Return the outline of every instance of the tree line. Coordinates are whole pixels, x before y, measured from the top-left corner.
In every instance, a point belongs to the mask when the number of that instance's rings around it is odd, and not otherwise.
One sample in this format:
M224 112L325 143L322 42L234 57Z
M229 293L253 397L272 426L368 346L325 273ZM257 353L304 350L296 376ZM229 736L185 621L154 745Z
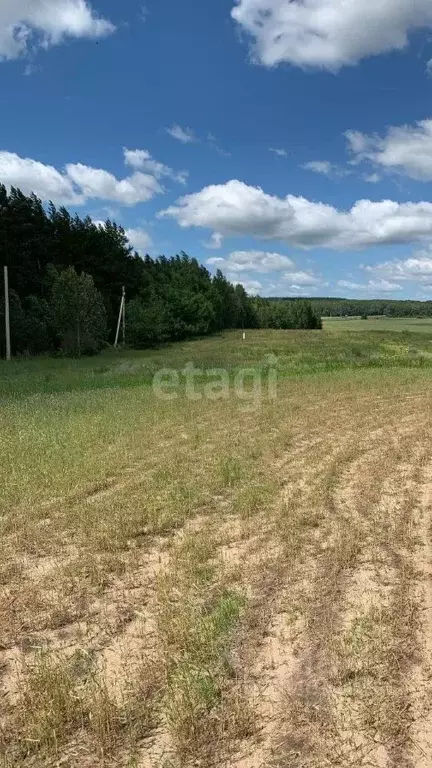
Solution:
M37 196L24 194L14 187L9 191L0 183L0 265L7 265L9 273L12 353L36 354L58 352L74 355L96 353L114 339L122 287L126 290L127 345L139 348L240 327L319 328L321 323L308 302L299 301L284 308L275 302L248 296L242 285L230 283L219 270L214 276L195 259L182 252L174 257L143 258L131 247L123 227L108 219L103 226L97 225L90 218L73 215L64 207L58 208L51 203L46 208ZM5 302L0 289L0 354L4 355Z
M432 301L380 299L355 299L333 298L314 298L308 299L314 312L321 317L370 316L411 317L432 317ZM285 298L270 300L276 302L289 303L292 299Z

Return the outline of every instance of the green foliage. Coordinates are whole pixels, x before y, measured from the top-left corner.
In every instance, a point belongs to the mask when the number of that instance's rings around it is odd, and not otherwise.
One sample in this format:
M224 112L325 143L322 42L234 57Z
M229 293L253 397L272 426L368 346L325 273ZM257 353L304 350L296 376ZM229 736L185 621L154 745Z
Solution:
M354 299L332 298L313 298L309 300L316 314L322 317L372 317L376 316L399 317L432 317L432 301L399 300L383 299ZM289 302L289 299L275 299L275 301Z
M303 300L299 299L284 301L286 300L277 300L256 298L253 304L257 320L257 325L259 328L290 329L307 329L318 330L322 328L322 323L319 315L315 313L309 300Z
M11 296L12 349L14 354L35 354L60 350L69 355L91 354L100 350L106 340L114 342L122 287L126 289L126 343L137 348L151 347L169 340L177 341L234 328L318 328L319 321L306 301L287 307L282 303L248 297L242 285L232 285L219 269L214 277L195 259L182 252L172 258L141 258L132 248L122 227L108 219L103 226L97 225L88 217L83 219L51 204L46 209L35 195L26 196L20 190L12 188L9 193L0 183L0 263L8 265ZM0 302L0 321L3 325L0 352L4 355L4 307Z
M101 294L96 290L92 277L84 273L78 275L73 267L69 268L58 274L54 280L52 288L52 307L55 329L59 338L61 350L68 355L94 354L102 348L106 334L106 314Z
M155 346L159 344L168 338L168 329L164 303L158 297L152 296L147 302L140 299L134 299L127 304L126 310L127 336L128 344L137 349Z
M26 349L31 354L39 354L45 352L53 347L54 341L54 332L52 314L51 309L47 301L36 296L30 295L23 300L23 308L25 319Z
M239 296L235 289L224 276L220 270L217 270L216 275L213 279L212 286L212 298L214 309L214 328L217 330L236 327L242 319L242 307L240 304Z
M12 354L25 352L27 340L26 325L26 320L20 299L16 291L11 290L9 294L9 307L10 321L11 343ZM5 306L4 297L0 298L0 348L2 356L5 355Z

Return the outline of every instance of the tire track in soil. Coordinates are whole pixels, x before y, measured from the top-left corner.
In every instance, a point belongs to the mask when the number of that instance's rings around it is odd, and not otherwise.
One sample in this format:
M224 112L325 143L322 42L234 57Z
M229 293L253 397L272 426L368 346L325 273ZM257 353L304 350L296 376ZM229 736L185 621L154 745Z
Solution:
M276 763L281 741L280 732L281 720L280 711L288 704L298 710L299 700L309 700L315 713L321 709L324 714L332 741L337 741L337 725L332 724L334 704L331 696L325 697L321 683L332 676L331 666L324 662L325 650L320 639L311 641L320 625L332 624L331 638L339 635L342 616L343 591L348 588L346 582L350 577L342 566L340 573L334 573L334 582L322 605L318 600L309 612L309 625L300 617L293 621L291 614L279 609L284 604L289 605L293 595L293 582L283 593L276 609L252 672L255 679L253 696L258 700L258 714L263 726L260 733L261 743L255 746L253 752L234 759L232 763L237 768L257 768ZM323 571L332 569L335 551L344 545L343 539L331 542L331 531L327 529L323 540L322 531L316 536L303 569L303 585L297 573L297 582L301 584L300 590L307 591L306 584L311 581L311 572L318 571L314 580L318 594ZM301 720L291 735L290 766L329 764L326 759L321 763L312 759L304 760L304 752L311 747L310 739L304 738L304 706ZM351 753L355 762L336 752L337 765L384 765L382 750L375 747L377 761L370 762L370 744L351 744ZM367 446L375 442L375 454L384 444L384 452L391 455L398 441L388 427L369 431L363 440ZM371 460L370 447L363 447L363 454L350 463L350 437L345 443L348 463L338 478L357 474L363 462L367 468ZM352 498L342 500L337 484L330 501L333 514L343 501L347 509L340 514L352 523ZM364 586L375 591L374 579L364 569L360 574ZM403 421L409 425L416 417L408 416ZM358 754L359 747L363 750L364 757L359 763ZM357 523L364 528L362 516L357 514ZM297 484L304 489L306 484L301 477ZM342 742L346 741L346 734L341 730ZM285 733L284 754L288 750ZM360 472L361 479L365 477L366 472ZM354 449L357 454L359 449L358 443ZM354 553L347 551L348 559ZM341 464L342 454L336 463ZM357 568L367 568L360 563ZM315 738L320 736L318 727Z
M409 569L405 553L400 551L400 540L408 541L410 524L418 483L411 478L424 449L411 450L411 462L406 459L417 426L415 422L392 435L384 429L367 437L368 448L345 470L345 485L342 475L332 497L336 507L346 506L346 524L340 535L347 540L349 557L346 565L335 547L327 566L331 572L332 559L341 564L322 606L315 605L306 643L307 655L300 679L292 695L291 719L297 725L289 756L292 766L389 766L401 768L410 765L402 746L408 735L408 698L404 683L404 671L409 667L411 650L406 651L412 610L409 592ZM375 600L386 618L389 636L380 639L388 642L387 654L378 654L377 663L386 666L381 682L386 683L386 672L391 679L386 691L389 701L371 698L362 702L366 690L351 683L367 676L368 669L352 669L352 658L345 659L341 645L344 630L355 618L361 605ZM380 706L381 734L376 722L362 721L359 712L363 705ZM357 530L353 539L354 553L349 552L348 526ZM394 515L393 523L396 545L388 547L391 537L388 522ZM324 569L314 591L320 590L320 581L325 584ZM320 626L325 627L322 618L326 621L324 640L319 635ZM303 723L304 734L299 743L298 734ZM383 478L387 483L387 493L382 494ZM389 587L393 576L396 581L392 591ZM370 663L367 653L362 662ZM380 512L378 520L372 509ZM390 462L386 471L385 459ZM372 670L372 681L377 670Z
M371 464L372 455L370 451L365 454L363 473L360 463L351 470L352 480L343 493L349 510L357 516L362 534L362 544L354 571L348 576L346 593L343 599L343 621L339 637L335 637L336 654L335 658L336 682L332 691L337 724L334 751L342 765L365 766L387 766L392 760L397 733L392 731L392 725L385 699L393 701L395 723L405 707L406 697L400 679L395 693L395 676L389 668L389 657L381 651L390 642L389 627L393 620L394 585L399 585L401 563L389 543L400 527L406 525L406 515L410 514L412 495L406 496L406 486L415 464L414 456L407 463L408 448L402 449L404 442L411 442L415 424L386 436L392 446L390 451L379 453Z
M344 596L354 575L358 569L365 533L361 512L352 503L352 478L365 477L371 458L379 448L379 443L375 450L357 444L348 455L345 467L339 468L329 495L328 503L331 514L331 525L324 552L318 555L315 578L309 586L309 595L305 595L307 601L305 630L297 673L286 693L289 707L288 727L283 750L294 766L352 765L353 754L357 753L360 745L351 743L345 727L343 731L338 720L336 680L338 676L336 651L343 624ZM367 436L367 442L382 440L383 430L380 428ZM356 754L354 765L361 765Z
M417 578L417 599L420 606L419 633L419 642L421 657L413 672L411 683L413 706L413 716L414 720L411 731L413 768L431 768L432 764L432 464L428 463L424 469L422 493L418 519L418 539L415 554L415 561L418 569Z
M304 614L296 610L296 606L304 602L309 582L314 580L320 555L327 547L327 537L331 534L326 520L317 526L312 520L312 527L308 529L307 517L315 490L321 484L326 485L322 477L331 476L335 466L343 462L350 445L350 436L346 435L336 448L327 446L322 436L317 439L301 439L302 449L296 461L292 462L292 454L280 463L291 477L282 494L282 501L290 508L294 501L300 511L300 518L305 514L305 520L300 519L300 525L306 525L300 546L294 546L290 554L292 559L287 569L287 549L283 550L278 563L273 566L280 571L279 575L283 582L278 594L267 600L267 622L262 620L262 635L258 648L246 647L243 651L246 657L255 659L250 672L249 697L255 710L256 719L260 726L254 743L241 745L229 764L241 768L259 768L273 764L280 747L281 726L285 719L286 695L299 673L302 648L306 630ZM320 460L311 466L309 462L304 466L311 448L321 448ZM281 585L276 577L273 589Z

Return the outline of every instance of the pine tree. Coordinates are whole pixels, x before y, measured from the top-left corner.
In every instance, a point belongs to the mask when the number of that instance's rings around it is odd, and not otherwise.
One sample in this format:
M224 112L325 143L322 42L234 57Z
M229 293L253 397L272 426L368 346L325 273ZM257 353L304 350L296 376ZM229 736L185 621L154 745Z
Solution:
M78 275L72 266L58 274L54 281L52 289L52 308L55 328L60 340L60 345L64 355L79 356L83 354L92 354L100 351L106 336L106 314L101 294L95 288L93 278L85 273Z

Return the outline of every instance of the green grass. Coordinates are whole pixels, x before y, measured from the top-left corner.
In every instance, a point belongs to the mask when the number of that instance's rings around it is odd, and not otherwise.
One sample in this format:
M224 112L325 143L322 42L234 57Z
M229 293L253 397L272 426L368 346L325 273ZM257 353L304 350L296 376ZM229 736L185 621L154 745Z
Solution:
M275 355L278 359L278 371L281 376L296 376L348 367L415 367L432 365L432 322L407 319L373 319L366 321L358 319L326 319L324 323L324 331L248 331L244 342L240 332L229 332L222 335L163 347L158 350L106 352L98 357L73 360L58 358L17 359L10 362L0 360L0 400L28 398L40 394L45 395L122 388L150 387L155 373L161 368L170 367L180 372L189 361L203 369L224 368L233 377L239 368L252 367L268 369L268 355Z
M360 331L364 332L373 331L411 332L416 334L421 333L425 333L430 334L432 339L432 318L413 318L407 317L403 318L379 316L375 316L363 321L360 317L331 317L323 318L323 326L326 331Z

